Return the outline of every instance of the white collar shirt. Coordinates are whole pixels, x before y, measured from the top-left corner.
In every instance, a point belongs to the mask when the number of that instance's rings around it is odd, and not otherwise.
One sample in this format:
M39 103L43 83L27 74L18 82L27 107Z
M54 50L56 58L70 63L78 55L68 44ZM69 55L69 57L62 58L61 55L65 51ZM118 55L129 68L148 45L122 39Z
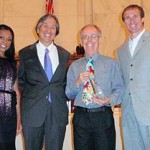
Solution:
M143 32L140 32L138 36L133 39L129 38L129 48L131 56L133 56L135 49L139 41L145 30L144 28L142 31Z
M44 63L45 49L47 48L49 51L49 56L51 60L52 64L52 66L53 74L54 74L59 64L58 52L57 48L53 43L51 44L47 47L46 47L39 41L36 45L37 50L37 54L40 62L44 70Z

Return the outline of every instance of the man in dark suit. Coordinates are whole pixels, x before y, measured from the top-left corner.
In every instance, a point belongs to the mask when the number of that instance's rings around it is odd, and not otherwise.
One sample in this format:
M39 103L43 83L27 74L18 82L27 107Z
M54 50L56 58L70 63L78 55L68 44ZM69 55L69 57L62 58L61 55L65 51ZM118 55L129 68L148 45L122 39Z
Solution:
M65 136L66 126L68 123L68 107L67 109L65 90L67 65L70 55L71 54L61 47L53 43L55 37L59 34L59 23L57 17L53 15L48 14L41 17L38 22L36 28L36 32L39 38L37 42L24 48L19 52L20 64L18 73L19 79L19 89L23 92L22 99L22 116L23 130L23 134L25 141L25 146L26 150L41 150L43 145L43 140L45 140L45 150L62 150L64 138ZM52 78L48 80L45 70L45 48L49 52L48 56L51 62L52 70Z

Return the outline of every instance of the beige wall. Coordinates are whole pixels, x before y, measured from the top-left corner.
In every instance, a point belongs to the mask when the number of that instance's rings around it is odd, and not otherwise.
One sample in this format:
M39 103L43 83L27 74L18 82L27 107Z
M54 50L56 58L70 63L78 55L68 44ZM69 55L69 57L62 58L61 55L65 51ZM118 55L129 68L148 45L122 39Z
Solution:
M54 8L55 10L54 14L58 16L60 23L60 34L56 39L57 44L61 45L67 49L72 53L74 53L76 47L79 43L78 35L80 28L86 24L93 23L98 25L102 29L103 37L102 44L100 50L104 55L114 56L114 52L117 47L126 39L125 30L121 24L120 16L122 11L124 7L130 4L135 3L143 6L146 14L145 21L145 27L150 29L150 0L54 0ZM0 0L0 23L4 23L9 25L13 28L15 32L15 37L16 49L17 53L23 47L32 43L37 39L34 32L34 28L37 21L39 17L45 13L45 0L4 0Z

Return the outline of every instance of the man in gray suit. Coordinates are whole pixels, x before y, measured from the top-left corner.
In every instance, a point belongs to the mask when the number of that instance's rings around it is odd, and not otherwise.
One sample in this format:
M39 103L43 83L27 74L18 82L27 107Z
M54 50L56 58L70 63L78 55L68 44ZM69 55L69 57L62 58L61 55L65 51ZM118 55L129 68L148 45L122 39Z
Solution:
M123 78L125 83L125 91L123 96L122 109L122 114L123 112L122 119L124 140L125 150L150 150L150 33L144 29L144 13L143 8L137 5L130 5L124 9L122 14L122 18L128 30L129 34L129 40L120 47L118 51L118 58L120 62L121 68L123 74Z
M20 64L18 73L19 79L19 85L20 89L23 93L22 98L22 113L23 133L25 141L25 146L26 150L41 150L43 145L43 138L45 141L45 150L62 150L63 143L66 129L66 125L68 124L68 110L66 102L65 90L67 65L70 55L67 51L53 42L55 37L59 34L59 23L57 17L53 15L48 14L41 17L38 22L36 27L36 31L39 38L37 42L24 48L19 52ZM48 58L51 62L52 68L52 78L48 80L48 76L45 71L45 62L44 64L46 54L45 49L47 49L48 54Z

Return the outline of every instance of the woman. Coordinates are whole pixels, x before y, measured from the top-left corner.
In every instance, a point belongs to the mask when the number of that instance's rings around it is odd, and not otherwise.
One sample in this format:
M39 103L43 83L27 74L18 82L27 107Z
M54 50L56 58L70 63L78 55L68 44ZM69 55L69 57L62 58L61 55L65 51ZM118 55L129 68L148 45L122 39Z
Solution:
M0 24L0 150L15 150L15 140L16 134L20 133L22 129L20 113L20 96L18 88L17 77L17 65L15 60L14 59L15 52L14 41L14 33L12 29L8 26L3 24Z

